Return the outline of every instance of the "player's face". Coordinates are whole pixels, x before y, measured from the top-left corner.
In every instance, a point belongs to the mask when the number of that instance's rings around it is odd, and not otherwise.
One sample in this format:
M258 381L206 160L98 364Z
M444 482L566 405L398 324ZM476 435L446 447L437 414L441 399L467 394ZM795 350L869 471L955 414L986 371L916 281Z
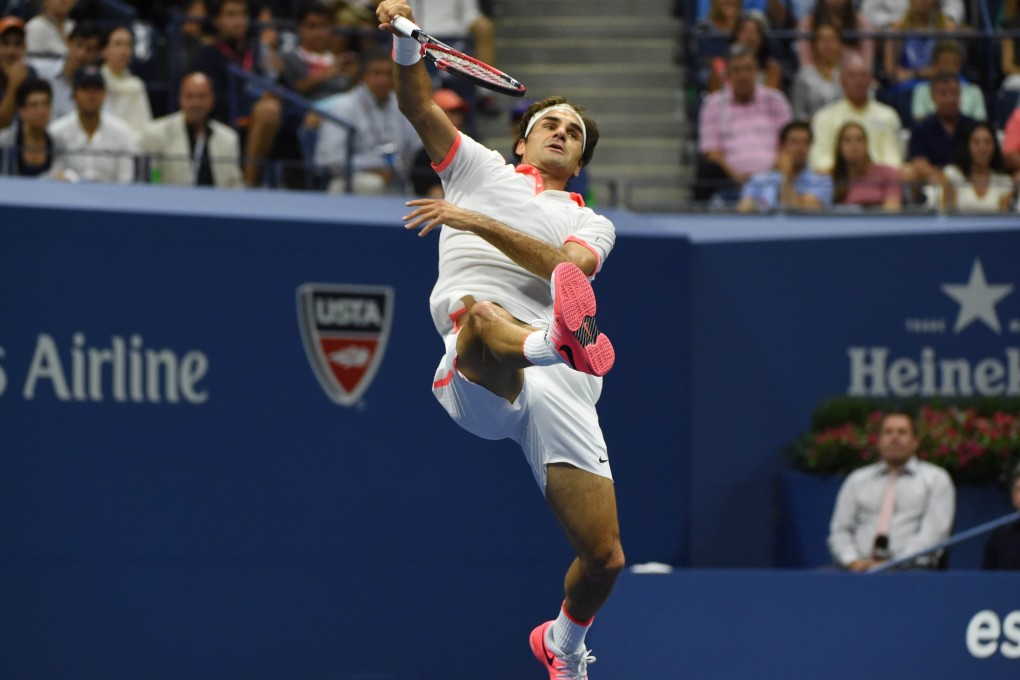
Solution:
M583 129L576 117L565 111L553 110L544 116L534 124L526 140L519 140L517 152L522 155L522 162L543 170L552 171L556 174L565 173L567 177L576 176L580 171L580 162L583 151Z
M883 461L895 465L903 464L913 456L917 450L919 442L914 432L910 419L904 415L898 414L891 414L884 419L879 433L878 444L878 450Z

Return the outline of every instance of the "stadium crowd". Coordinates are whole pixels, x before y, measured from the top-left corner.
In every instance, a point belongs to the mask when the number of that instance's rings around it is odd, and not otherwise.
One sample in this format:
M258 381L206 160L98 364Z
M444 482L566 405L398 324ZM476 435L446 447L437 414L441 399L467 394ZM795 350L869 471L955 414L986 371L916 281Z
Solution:
M0 0L0 174L37 176L71 181L144 182L239 187L267 186L339 192L411 194L420 143L401 121L381 57L389 53L389 35L377 31L373 0ZM1016 211L1020 164L1020 0L682 0L674 12L684 16L684 54L698 150L691 196L708 205L750 212L798 209ZM491 62L494 58L492 2L417 0L416 16L428 17L429 30ZM492 109L491 99L463 81L438 79L436 84L454 90L467 132L477 134L477 115ZM986 40L992 28L1002 37Z
M906 208L968 212L1016 211L1020 163L1020 69L1017 59L1020 35L1020 1L980 0L966 4L959 0L792 0L704 0L693 7L679 2L676 8L692 26L685 43L698 151L693 197L716 207L736 207L742 211L817 209L901 211ZM807 136L807 159L798 138ZM993 28L999 40L987 40ZM798 140L787 139L793 128Z

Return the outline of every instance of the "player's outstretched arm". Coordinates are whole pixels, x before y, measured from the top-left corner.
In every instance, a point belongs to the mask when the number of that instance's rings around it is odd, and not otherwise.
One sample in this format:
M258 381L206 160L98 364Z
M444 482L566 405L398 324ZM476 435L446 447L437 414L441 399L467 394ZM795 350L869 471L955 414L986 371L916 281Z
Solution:
M395 43L394 47L395 73L395 88L399 109L416 130L431 160L436 163L442 162L446 157L456 138L458 132L441 108L432 101L432 81L419 55L413 63L407 64L413 59L406 54L421 49L416 40L399 36L392 27L391 22L394 17L402 16L413 22L414 18L411 10L405 0L384 0L378 6L376 12L381 29L394 33L395 41L406 41L406 53Z
M403 218L407 229L419 229L419 236L424 236L438 226L445 225L453 229L473 232L497 248L517 264L540 277L549 280L555 267L564 262L571 262L576 265L589 277L593 274L598 263L593 253L581 245L571 242L558 246L525 234L505 224L483 214L467 210L441 199L416 199L406 202L415 209Z

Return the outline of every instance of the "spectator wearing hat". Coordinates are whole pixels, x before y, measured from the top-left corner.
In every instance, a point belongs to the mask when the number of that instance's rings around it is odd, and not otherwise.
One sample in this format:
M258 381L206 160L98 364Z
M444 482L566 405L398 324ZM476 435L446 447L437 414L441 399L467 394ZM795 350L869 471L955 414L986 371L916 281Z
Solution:
M0 18L0 130L8 127L14 119L16 105L15 100L17 88L36 73L25 61L25 24L20 18L12 16Z
M58 59L67 55L68 51L67 39L75 24L69 17L78 0L42 0L42 11L27 22L26 31L27 48L30 54L44 58Z
M421 148L413 161L410 175L415 195L428 198L444 198L444 191L439 177L434 168L426 150ZM433 96L433 101L446 113L447 117L458 131L462 129L469 107L468 103L453 90L444 88L436 90Z
M91 64L80 69L73 78L73 93L76 110L51 123L49 130L55 144L62 152L62 171L68 179L79 179L98 182L129 183L134 180L135 172L134 158L138 151L138 143L135 132L123 121L110 114L101 112L105 95L105 84L100 68Z

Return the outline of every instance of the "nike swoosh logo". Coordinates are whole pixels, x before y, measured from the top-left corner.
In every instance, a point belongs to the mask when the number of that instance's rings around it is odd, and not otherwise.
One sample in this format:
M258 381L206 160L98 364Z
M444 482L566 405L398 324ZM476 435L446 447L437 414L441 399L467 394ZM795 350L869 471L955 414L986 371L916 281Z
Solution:
M543 645L543 651L546 657L548 665L554 668L555 656L551 654Z
M559 349L561 353L565 353L568 361L571 367L576 369L572 350L569 346L565 345L561 345Z
M606 463L608 462L608 458L603 459L601 457L597 459L599 463Z

